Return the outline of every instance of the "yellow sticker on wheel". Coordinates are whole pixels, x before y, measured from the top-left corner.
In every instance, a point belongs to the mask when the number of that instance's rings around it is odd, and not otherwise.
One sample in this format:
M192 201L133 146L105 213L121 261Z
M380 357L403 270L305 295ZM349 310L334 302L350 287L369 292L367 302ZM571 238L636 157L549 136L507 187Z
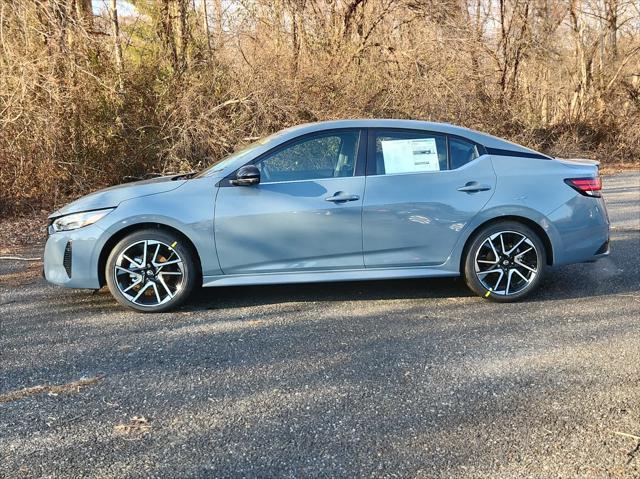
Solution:
M490 290L486 292L485 297L485 298L489 297L492 291L491 288Z
M175 248L176 244L177 246L177 241L175 241L171 244L171 248Z

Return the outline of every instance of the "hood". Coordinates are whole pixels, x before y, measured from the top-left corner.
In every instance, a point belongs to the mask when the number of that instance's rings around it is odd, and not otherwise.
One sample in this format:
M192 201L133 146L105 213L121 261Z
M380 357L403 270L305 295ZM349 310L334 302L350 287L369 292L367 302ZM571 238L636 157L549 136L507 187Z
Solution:
M167 192L175 189L183 185L188 180L182 179L172 179L179 177L173 176L165 176L111 187L100 190L82 197L72 202L52 213L48 218L53 218L73 213L92 210L114 207L118 206L122 202L134 198Z

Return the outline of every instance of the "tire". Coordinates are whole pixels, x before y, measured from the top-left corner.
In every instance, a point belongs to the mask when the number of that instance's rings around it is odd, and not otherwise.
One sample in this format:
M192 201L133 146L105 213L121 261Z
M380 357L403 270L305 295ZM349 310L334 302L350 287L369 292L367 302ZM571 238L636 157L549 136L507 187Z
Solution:
M109 289L114 298L122 305L134 310L149 313L164 312L175 308L181 304L190 296L197 284L198 269L191 248L182 237L167 231L158 229L144 229L133 233L120 240L110 253L106 263L105 277Z
M511 221L500 221L484 227L474 235L466 251L463 274L466 283L471 290L483 298L497 302L514 302L526 297L538 287L546 271L547 264L546 251L540 236L534 231L522 223Z

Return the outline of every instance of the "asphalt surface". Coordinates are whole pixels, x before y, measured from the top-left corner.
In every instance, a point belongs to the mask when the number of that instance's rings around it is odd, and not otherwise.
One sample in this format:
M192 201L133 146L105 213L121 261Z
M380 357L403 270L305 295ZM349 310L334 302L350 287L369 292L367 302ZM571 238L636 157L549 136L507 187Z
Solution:
M611 257L598 262L552 269L541 289L529 302L497 305L471 295L460 280L423 280L208 289L178 312L145 316L120 308L104 290L97 294L56 288L39 279L37 263L0 261L0 477L416 477L453 478L640 477L640 407L640 172L607 177L605 194L613 224ZM93 384L19 392L22 388L72 383L98 377Z

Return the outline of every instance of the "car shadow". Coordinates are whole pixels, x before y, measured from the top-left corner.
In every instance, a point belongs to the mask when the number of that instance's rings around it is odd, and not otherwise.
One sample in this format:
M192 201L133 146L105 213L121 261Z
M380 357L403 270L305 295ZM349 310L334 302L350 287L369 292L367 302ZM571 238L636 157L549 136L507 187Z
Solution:
M318 283L202 288L180 310L201 310L295 302L366 301L379 300L469 298L475 296L466 286L462 278L420 278L414 279ZM545 279L538 290L525 300L531 302L552 301L605 295L638 293L640 289L640 266L637 259L637 253L640 249L640 235L636 232L621 232L612 235L611 255L594 263L586 263L549 268Z
M433 298L460 298L472 296L461 278L446 278L430 279L420 278L415 279L335 282L273 285L240 286L213 288L200 288L180 310L197 310L284 303L305 302L360 301Z
M178 311L185 312L256 306L282 303L366 301L407 299L442 300L451 299L481 301L466 286L463 278L419 278L409 279L270 285L200 288ZM524 301L532 303L612 295L640 295L640 263L637 258L637 253L640 249L640 231L612 231L610 256L593 263L577 264L550 268L540 288ZM97 294L89 294L85 292L60 290L65 309L86 311L120 309L105 287ZM5 273L4 278L12 288L7 273L16 274L16 284L24 284L20 275L29 272L23 264L17 270ZM39 278L29 279L28 283L44 281Z

